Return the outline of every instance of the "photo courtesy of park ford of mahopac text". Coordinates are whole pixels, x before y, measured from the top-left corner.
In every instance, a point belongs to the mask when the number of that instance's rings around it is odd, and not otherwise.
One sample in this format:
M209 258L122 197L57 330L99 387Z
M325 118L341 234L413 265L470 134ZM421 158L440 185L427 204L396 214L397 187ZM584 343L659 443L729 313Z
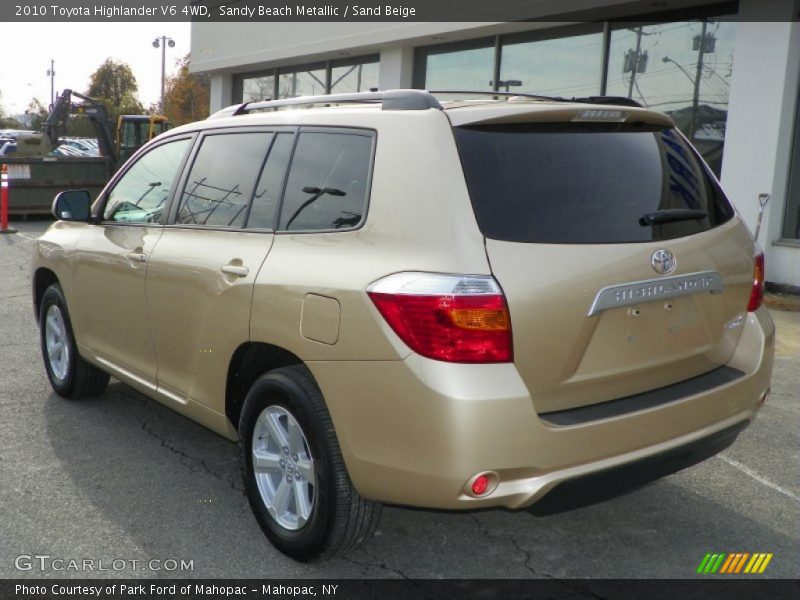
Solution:
M800 598L800 119L800 2L796 0L228 0L12 0L0 9L0 600L497 600L536 599L735 600Z

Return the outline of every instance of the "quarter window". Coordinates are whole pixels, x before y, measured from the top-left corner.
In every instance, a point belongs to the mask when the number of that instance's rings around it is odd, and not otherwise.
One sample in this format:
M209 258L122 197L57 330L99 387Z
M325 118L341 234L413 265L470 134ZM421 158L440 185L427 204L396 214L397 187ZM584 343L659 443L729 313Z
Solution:
M237 133L205 136L184 187L176 224L203 225L213 227L243 227L257 178L273 136L273 133Z
M356 227L361 221L365 210L373 136L366 134L304 132L300 134L290 170L281 213L280 228L286 230L330 230Z
M103 218L107 221L127 223L152 223L160 221L170 189L177 175L184 156L190 144L191 139L182 139L157 146L142 156L122 177L116 184L110 193L104 211Z

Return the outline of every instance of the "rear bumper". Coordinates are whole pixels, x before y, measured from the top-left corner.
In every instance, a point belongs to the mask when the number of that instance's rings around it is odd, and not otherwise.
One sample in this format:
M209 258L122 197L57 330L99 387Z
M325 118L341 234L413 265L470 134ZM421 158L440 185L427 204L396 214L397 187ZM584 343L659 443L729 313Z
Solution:
M736 439L741 431L749 424L749 420L744 420L711 434L650 456L636 460L624 462L618 466L599 471L595 470L588 475L571 477L556 485L533 505L533 513L540 515L551 514L580 507L617 496L630 490L703 461L717 454L731 445Z
M563 427L547 422L537 414L530 396L513 364L463 365L438 362L413 355L402 361L326 362L308 363L327 401L353 484L364 497L384 502L445 509L465 509L496 506L520 508L537 502L557 487L563 488L569 482L646 461L675 465L674 453L682 454L688 446L715 448L722 432L742 429L753 417L770 384L775 328L765 308L747 315L741 337L728 366L744 373L731 382L651 408ZM498 484L488 496L477 498L470 496L467 482L477 474L487 470L497 474ZM692 451L691 456L703 456L703 452Z

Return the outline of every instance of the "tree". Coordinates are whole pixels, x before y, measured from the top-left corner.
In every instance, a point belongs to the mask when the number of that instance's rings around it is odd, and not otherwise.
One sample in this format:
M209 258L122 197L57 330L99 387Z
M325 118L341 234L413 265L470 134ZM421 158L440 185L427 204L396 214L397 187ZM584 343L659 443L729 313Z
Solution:
M180 125L190 122L204 119L209 115L210 93L210 78L206 75L198 75L189 72L190 54L176 61L177 73L166 80L165 87L165 113L172 125Z
M37 131L42 131L44 123L48 115L48 110L39 99L34 97L30 102L25 112L30 119L30 129Z
M138 84L131 68L128 64L107 58L90 77L90 84L86 94L91 97L107 101L113 106L119 108L128 107L137 109L130 112L143 113L143 108L136 96L138 89Z
M90 77L90 82L86 95L102 102L107 111L112 132L115 130L117 122L119 116L125 114L144 114L144 108L136 95L138 88L138 84L131 68L128 64L107 58ZM68 130L69 135L86 135L95 136L94 128L84 119L70 119Z

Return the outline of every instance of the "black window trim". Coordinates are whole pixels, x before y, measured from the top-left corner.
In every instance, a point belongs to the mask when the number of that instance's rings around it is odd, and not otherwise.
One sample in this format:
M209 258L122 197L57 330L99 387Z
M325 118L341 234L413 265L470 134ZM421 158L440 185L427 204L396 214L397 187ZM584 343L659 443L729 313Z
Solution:
M193 154L198 136L198 132L185 133L162 139L157 142L146 144L135 153L116 173L101 192L92 206L91 214L93 219L98 225L148 227L162 227L166 226L174 204L174 199L177 187L183 176L188 159ZM110 194L115 188L119 181L136 165L143 156L167 144L182 140L189 140L189 147L178 166L177 175L170 186L165 203L166 208L158 222L129 222L105 220L103 217Z
M376 130L364 127L320 126L300 126L295 139L295 143L284 180L283 188L279 202L276 224L278 226L275 230L275 235L299 235L340 233L356 231L362 229L368 217L370 205L378 134ZM280 229L280 220L283 208L285 194L297 144L302 133L322 133L342 135L357 135L371 138L370 160L367 173L366 190L364 201L364 210L360 221L355 226L346 228L290 230Z

